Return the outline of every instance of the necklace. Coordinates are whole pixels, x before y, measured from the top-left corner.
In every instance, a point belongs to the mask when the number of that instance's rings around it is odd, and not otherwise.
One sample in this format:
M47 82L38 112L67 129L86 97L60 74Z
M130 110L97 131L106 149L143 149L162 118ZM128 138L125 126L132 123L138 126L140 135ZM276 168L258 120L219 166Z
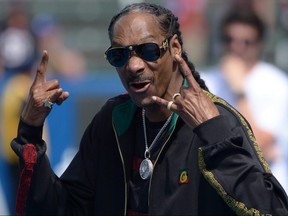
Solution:
M152 161L150 159L150 152L152 148L159 138L171 120L172 114L171 114L154 139L149 147L148 146L147 136L146 131L145 112L144 108L143 110L142 108L142 117L144 136L145 144L145 148L144 157L145 159L141 162L139 170L140 175L143 180L150 178L154 168Z

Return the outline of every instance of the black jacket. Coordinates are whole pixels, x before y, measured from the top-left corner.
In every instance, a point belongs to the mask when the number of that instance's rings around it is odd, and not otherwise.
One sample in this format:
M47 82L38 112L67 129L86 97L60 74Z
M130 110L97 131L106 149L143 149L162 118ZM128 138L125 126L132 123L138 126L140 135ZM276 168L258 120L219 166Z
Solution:
M150 180L149 195L149 215L288 215L288 206L287 197L282 187L271 173L269 168L261 153L248 123L235 109L221 99L207 93L212 99L219 110L221 115L210 120L193 129L188 127L177 114L173 114L167 141L163 146L156 160L153 174ZM79 151L67 169L59 179L51 169L46 155L42 153L45 148L45 142L41 141L41 128L31 127L20 121L18 136L11 145L20 156L20 145L33 142L38 150L38 160L34 172L27 205L27 214L39 215L44 214L53 215L57 214L86 215L125 215L129 193L127 184L131 172L133 151L136 133L135 113L138 109L128 95L122 95L109 100L95 116L83 135Z

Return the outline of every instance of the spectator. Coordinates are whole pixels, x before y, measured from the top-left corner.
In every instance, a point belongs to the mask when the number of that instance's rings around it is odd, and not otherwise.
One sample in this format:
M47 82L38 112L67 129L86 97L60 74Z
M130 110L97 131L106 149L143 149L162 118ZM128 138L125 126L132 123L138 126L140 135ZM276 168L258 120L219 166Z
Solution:
M38 49L41 53L43 49L44 50L48 50L51 55L50 63L48 70L56 75L68 79L76 79L84 76L86 72L86 62L84 57L82 53L76 50L65 45L64 37L61 26L57 22L55 18L51 15L47 14L38 14L32 21L32 29L38 40Z
M275 66L267 62L261 61L261 56L265 35L265 26L263 22L252 9L241 9L239 7L230 11L224 18L221 24L220 31L223 48L223 52L218 64L204 71L202 75L206 81L207 85L211 91L228 101L233 106L234 106L247 118L251 125L259 145L262 150L264 155L271 167L272 171L287 192L288 190L288 163L287 159L288 147L287 130L288 132L288 80L285 73Z

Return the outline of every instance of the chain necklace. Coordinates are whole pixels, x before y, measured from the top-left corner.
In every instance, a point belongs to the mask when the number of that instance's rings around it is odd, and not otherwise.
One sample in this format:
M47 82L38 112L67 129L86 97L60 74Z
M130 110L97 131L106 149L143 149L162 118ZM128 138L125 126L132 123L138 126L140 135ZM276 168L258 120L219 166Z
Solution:
M150 159L150 152L152 148L162 134L165 129L171 120L172 114L171 114L154 139L151 144L149 148L148 145L146 130L145 114L145 110L143 109L142 109L142 117L144 136L145 144L145 148L144 157L145 159L141 162L139 170L140 175L143 180L150 178L154 168L152 161Z

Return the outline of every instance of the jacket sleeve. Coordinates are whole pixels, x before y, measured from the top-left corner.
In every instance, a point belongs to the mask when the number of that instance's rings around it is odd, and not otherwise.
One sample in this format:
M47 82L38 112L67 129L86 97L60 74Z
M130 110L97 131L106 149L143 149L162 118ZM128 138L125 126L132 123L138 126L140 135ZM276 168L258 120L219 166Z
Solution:
M203 144L199 149L199 166L200 170L208 182L212 185L227 204L238 215L288 215L288 206L287 195L277 180L272 174L257 145L256 141L248 124L244 119L240 120L232 116L221 115L198 126L194 131Z
M78 152L68 168L70 177L69 181L64 178L56 176L50 166L49 160L45 153L46 149L46 144L42 139L42 127L31 127L20 120L17 138L12 141L11 146L15 152L19 157L21 170L23 170L24 165L23 156L23 150L25 145L32 144L36 147L37 155L37 162L34 168L26 204L25 205L25 215L53 215L86 214L90 214L91 209L89 206L92 202L94 194L89 183L85 170L81 168L84 162L83 159L86 156ZM82 138L81 144L89 142L89 137L90 125ZM19 188L17 196L21 195L23 188ZM16 199L21 201L21 199Z

